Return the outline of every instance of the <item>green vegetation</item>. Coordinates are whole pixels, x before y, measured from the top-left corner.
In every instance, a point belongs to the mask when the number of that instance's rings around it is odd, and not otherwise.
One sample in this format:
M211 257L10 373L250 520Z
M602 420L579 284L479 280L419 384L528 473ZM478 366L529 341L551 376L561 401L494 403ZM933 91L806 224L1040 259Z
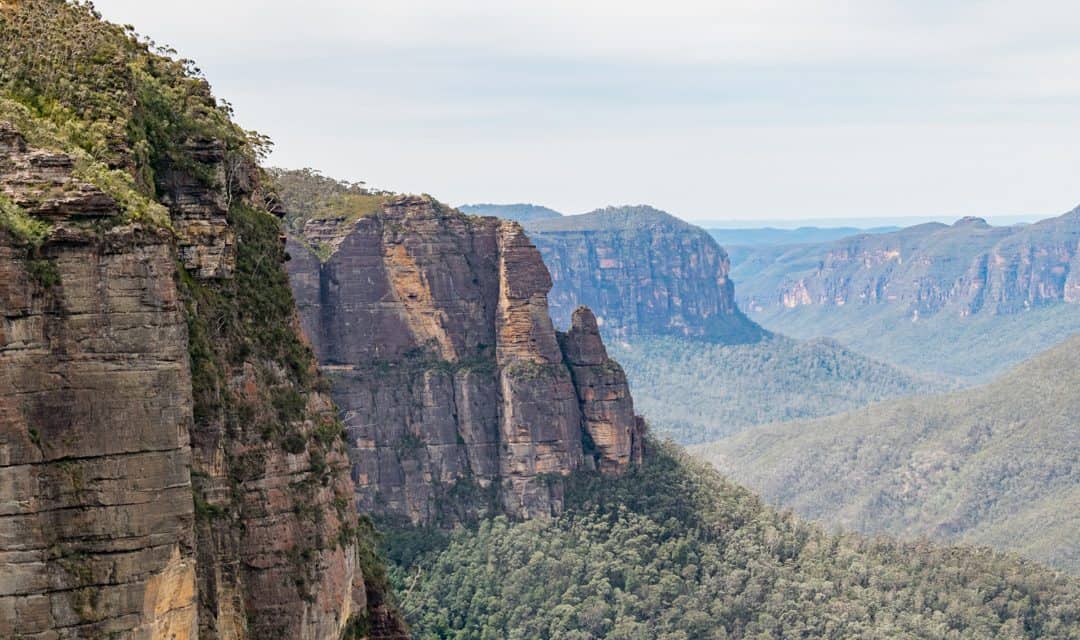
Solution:
M567 216L552 216L533 218L526 226L530 231L549 232L594 231L603 230L638 230L655 226L687 230L702 231L696 227L668 213L647 205L628 205L624 206L611 206L583 214Z
M966 384L985 382L1018 363L1060 342L1080 329L1080 308L1072 304L1055 304L1003 315L984 313L961 318L949 313L920 318L916 323L908 316L887 305L828 307L815 306L752 314L753 319L770 329L798 338L806 339L827 335L862 353L906 369L941 379L951 379Z
M379 212L392 194L367 188L363 182L351 182L329 178L312 169L291 170L279 169L267 170L273 182L276 194L285 212L286 226L298 234L307 220L343 220L350 223ZM323 260L326 249L322 247L313 247Z
M555 520L515 523L499 518L448 534L415 529L413 536L388 535L388 555L398 560L391 574L416 638L491 639L558 638L562 640L608 639L805 638L1071 638L1080 632L1080 588L1075 581L1032 564L982 549L947 548L835 535L764 506L757 498L669 445L653 445L645 466L620 478L581 476L569 484L565 514Z
M796 245L741 247L731 252L732 274L740 307L767 329L800 339L827 336L870 356L919 373L971 384L985 381L1080 330L1080 316L1075 305L1060 302L1070 280L1068 256L1074 255L1080 233L1080 209L1025 226L994 227L974 218L949 226L932 222L887 233L853 236L840 240ZM813 303L788 308L781 304L781 292L793 292L799 282Z
M907 537L925 535L944 540L985 544L1013 551L1073 572L1080 571L1080 351L1080 336L1076 336L986 386L936 397L897 400L842 415L811 421L761 427L698 449L700 454L776 503L835 526Z
M235 270L231 278L197 279L178 265L176 276L186 309L194 407L193 446L224 452L232 497L221 500L207 475L191 472L200 557L214 558L214 546L228 538L225 553L234 553L246 519L252 519L249 481L262 479L273 447L309 456L310 468L289 485L296 505L296 544L287 555L301 565L294 574L300 595L309 597L316 550L356 541L369 588L368 601L377 605L384 598L385 570L379 566L376 536L369 523L349 524L351 505L343 504L338 514L345 523L339 535L326 540L317 492L343 473L338 462L344 455L341 423L323 409L309 411L309 393L322 387L311 352L296 331L295 307L285 271L281 222L264 207L268 199L257 163L270 142L234 124L229 105L216 99L193 63L123 27L102 21L90 3L55 0L0 0L0 122L10 122L32 147L65 152L74 159L73 178L96 185L118 202L121 214L106 225L136 220L170 229L172 224L163 202L176 182L199 184L226 202L228 223L235 236ZM30 272L46 287L58 283L54 264L35 255L50 230L7 199L0 197L0 227L31 248Z
M227 153L247 157L266 147L267 140L232 123L230 106L213 98L208 84L192 61L174 57L176 52L139 36L132 27L115 25L101 20L90 3L55 0L22 0L0 4L0 95L22 106L22 113L8 105L0 109L0 119L11 119L20 130L27 116L50 124L47 131L23 131L29 137L47 135L69 152L75 147L105 166L106 170L124 169L112 178L128 184L147 197L156 193L155 175L166 166L198 171L199 165L188 152L190 143L211 139L223 143Z
M610 354L623 365L630 383L637 410L645 415L658 430L684 444L705 442L760 424L833 414L886 398L932 391L935 385L853 352L830 340L800 342L780 336L771 336L749 345L723 345L681 338L635 338L628 342L614 341L608 343Z
M0 192L0 230L6 230L19 242L29 245L33 249L38 248L48 236L51 230L48 224L29 215L16 205L4 194Z

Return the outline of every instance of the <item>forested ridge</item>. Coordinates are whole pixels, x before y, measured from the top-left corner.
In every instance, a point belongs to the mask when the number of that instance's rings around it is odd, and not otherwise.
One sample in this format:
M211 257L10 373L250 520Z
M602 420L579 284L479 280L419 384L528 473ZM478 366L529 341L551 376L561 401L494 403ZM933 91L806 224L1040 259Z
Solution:
M637 337L627 341L610 341L609 350L627 371L638 410L649 419L654 429L685 444L706 442L756 425L834 414L887 398L930 392L944 387L943 383L935 383L859 354L831 340L798 341L774 334L756 343L744 345L725 345L674 337Z
M840 415L814 420L764 426L695 450L770 500L829 525L900 536L925 535L944 540L988 544L1015 551L1074 572L1080 569L1080 408L1080 336L1075 336L984 386L943 395L896 400Z
M510 522L502 517L449 533L430 530L392 531L385 539L394 581L416 638L493 639L510 638L611 639L792 638L1073 638L1080 634L1080 591L1075 581L1033 563L984 549L935 546L925 542L904 543L849 534L835 535L764 505L760 499L683 453L676 445L652 443L645 466L618 479L583 475L568 489L566 513L551 521Z

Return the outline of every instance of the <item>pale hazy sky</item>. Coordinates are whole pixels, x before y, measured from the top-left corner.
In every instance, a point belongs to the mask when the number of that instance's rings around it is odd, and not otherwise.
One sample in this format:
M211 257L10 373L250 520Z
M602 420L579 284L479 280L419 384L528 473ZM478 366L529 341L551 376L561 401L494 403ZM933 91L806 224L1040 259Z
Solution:
M274 165L319 168L325 173L399 191L430 193L447 202L534 202L573 214L608 204L649 203L688 219L1057 214L1080 203L1080 4L1071 1L827 0L653 0L446 1L442 0L259 2L252 0L96 0L96 5L109 20L128 24L198 62L219 95L234 104L240 122L275 139Z

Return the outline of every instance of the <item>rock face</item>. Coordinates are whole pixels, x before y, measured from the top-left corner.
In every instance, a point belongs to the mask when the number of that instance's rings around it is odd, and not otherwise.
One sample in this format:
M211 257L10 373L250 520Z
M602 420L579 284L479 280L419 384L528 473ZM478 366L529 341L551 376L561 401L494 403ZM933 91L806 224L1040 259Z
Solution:
M583 304L594 310L603 333L611 337L625 338L637 335L675 335L731 343L756 342L765 332L737 309L727 255L705 231L651 207L621 207L598 210L592 213L526 223L527 231L541 252L554 282L550 298L553 318L559 327L569 326L574 309Z
M950 226L936 223L921 225L890 233L859 235L826 243L784 248L769 247L746 257L740 294L741 304L755 312L809 306L882 305L898 308L913 318L945 313L967 316L983 313L1006 314L1053 303L1080 303L1080 207L1070 213L1027 226L992 227L980 218L965 218Z
M175 268L167 236L136 227L122 227L105 233L59 232L44 246L41 261L26 260L26 250L0 238L0 478L0 637L107 637L111 632L139 638L195 637L197 630L194 512L190 482L192 410L186 323L172 275ZM60 282L47 287L39 276L44 264L55 270Z
M644 431L643 418L633 415L628 384L621 366L609 357L601 338L595 315L586 307L580 307L573 313L570 331L560 336L564 353L571 370L591 448L599 452L598 463L602 471L617 471L632 463L640 463L643 455L641 436Z
M467 217L426 197L391 198L380 212L354 221L308 221L301 237L289 239L289 273L305 330L325 371L332 377L334 399L345 414L360 509L419 523L453 523L496 511L527 518L560 511L563 476L577 469L597 467L616 474L640 457L642 423L636 418L622 371L607 359L598 335L580 329L563 341L579 360L565 357L549 315L546 295L552 283L539 254L517 223L488 218ZM333 247L323 262L307 246ZM583 328L592 316L582 311Z
M165 172L166 181L184 188L165 198L179 235L144 224L116 224L118 203L75 173L76 159L54 150L32 149L10 125L0 124L0 192L23 213L52 225L39 247L0 226L0 638L287 638L335 640L357 619L388 637L405 637L403 627L388 609L379 585L366 581L359 563L361 542L341 428L329 397L321 392L311 353L303 348L285 274L277 220L249 205L229 209L214 183ZM193 153L209 176L220 170L218 155ZM258 308L265 295L275 301Z

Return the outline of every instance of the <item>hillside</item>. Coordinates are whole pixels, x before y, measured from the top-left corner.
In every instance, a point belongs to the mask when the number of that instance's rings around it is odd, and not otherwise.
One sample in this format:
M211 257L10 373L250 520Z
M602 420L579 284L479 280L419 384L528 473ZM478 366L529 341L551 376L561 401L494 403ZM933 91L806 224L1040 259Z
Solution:
M645 338L611 342L610 352L624 367L634 393L636 407L644 414L655 430L685 444L707 442L757 425L840 413L885 398L931 392L942 387L863 356L829 340L798 341L777 334L750 345L721 345L671 337Z
M850 535L836 536L764 506L760 500L668 445L650 445L644 466L620 478L582 477L567 491L567 510L557 520L516 523L500 518L450 533L416 530L387 537L388 553L397 563L392 574L416 639L491 638L630 639L769 638L1066 639L1080 633L1077 582L1031 563L980 549L935 547L925 543L899 543Z
M966 218L953 225L930 223L882 234L863 234L830 242L737 249L731 275L739 284L737 298L742 309L767 328L797 338L828 336L870 356L919 371L970 381L986 381L989 377L1080 330L1080 315L1072 305L1080 301L1080 248L1080 210L1022 227L993 227L976 218Z
M740 344L755 342L765 334L759 327L747 319L735 304L733 283L728 276L728 259L723 249L703 230L662 211L645 206L607 208L584 214L526 223L526 231L540 251L554 283L550 297L552 316L557 326L566 327L571 313L579 305L586 305L595 312L606 337L623 339L632 336L668 335L700 338L715 342Z
M995 545L1073 571L1080 571L1080 548L1076 534L1080 529L1080 350L1079 335L1030 360L986 386L945 395L887 402L839 416L759 428L697 449L698 453L777 504L834 526L907 537L926 535L940 540Z
M558 218L564 214L546 207L530 204L471 204L458 207L460 211L469 215L486 216L492 216L523 223Z

